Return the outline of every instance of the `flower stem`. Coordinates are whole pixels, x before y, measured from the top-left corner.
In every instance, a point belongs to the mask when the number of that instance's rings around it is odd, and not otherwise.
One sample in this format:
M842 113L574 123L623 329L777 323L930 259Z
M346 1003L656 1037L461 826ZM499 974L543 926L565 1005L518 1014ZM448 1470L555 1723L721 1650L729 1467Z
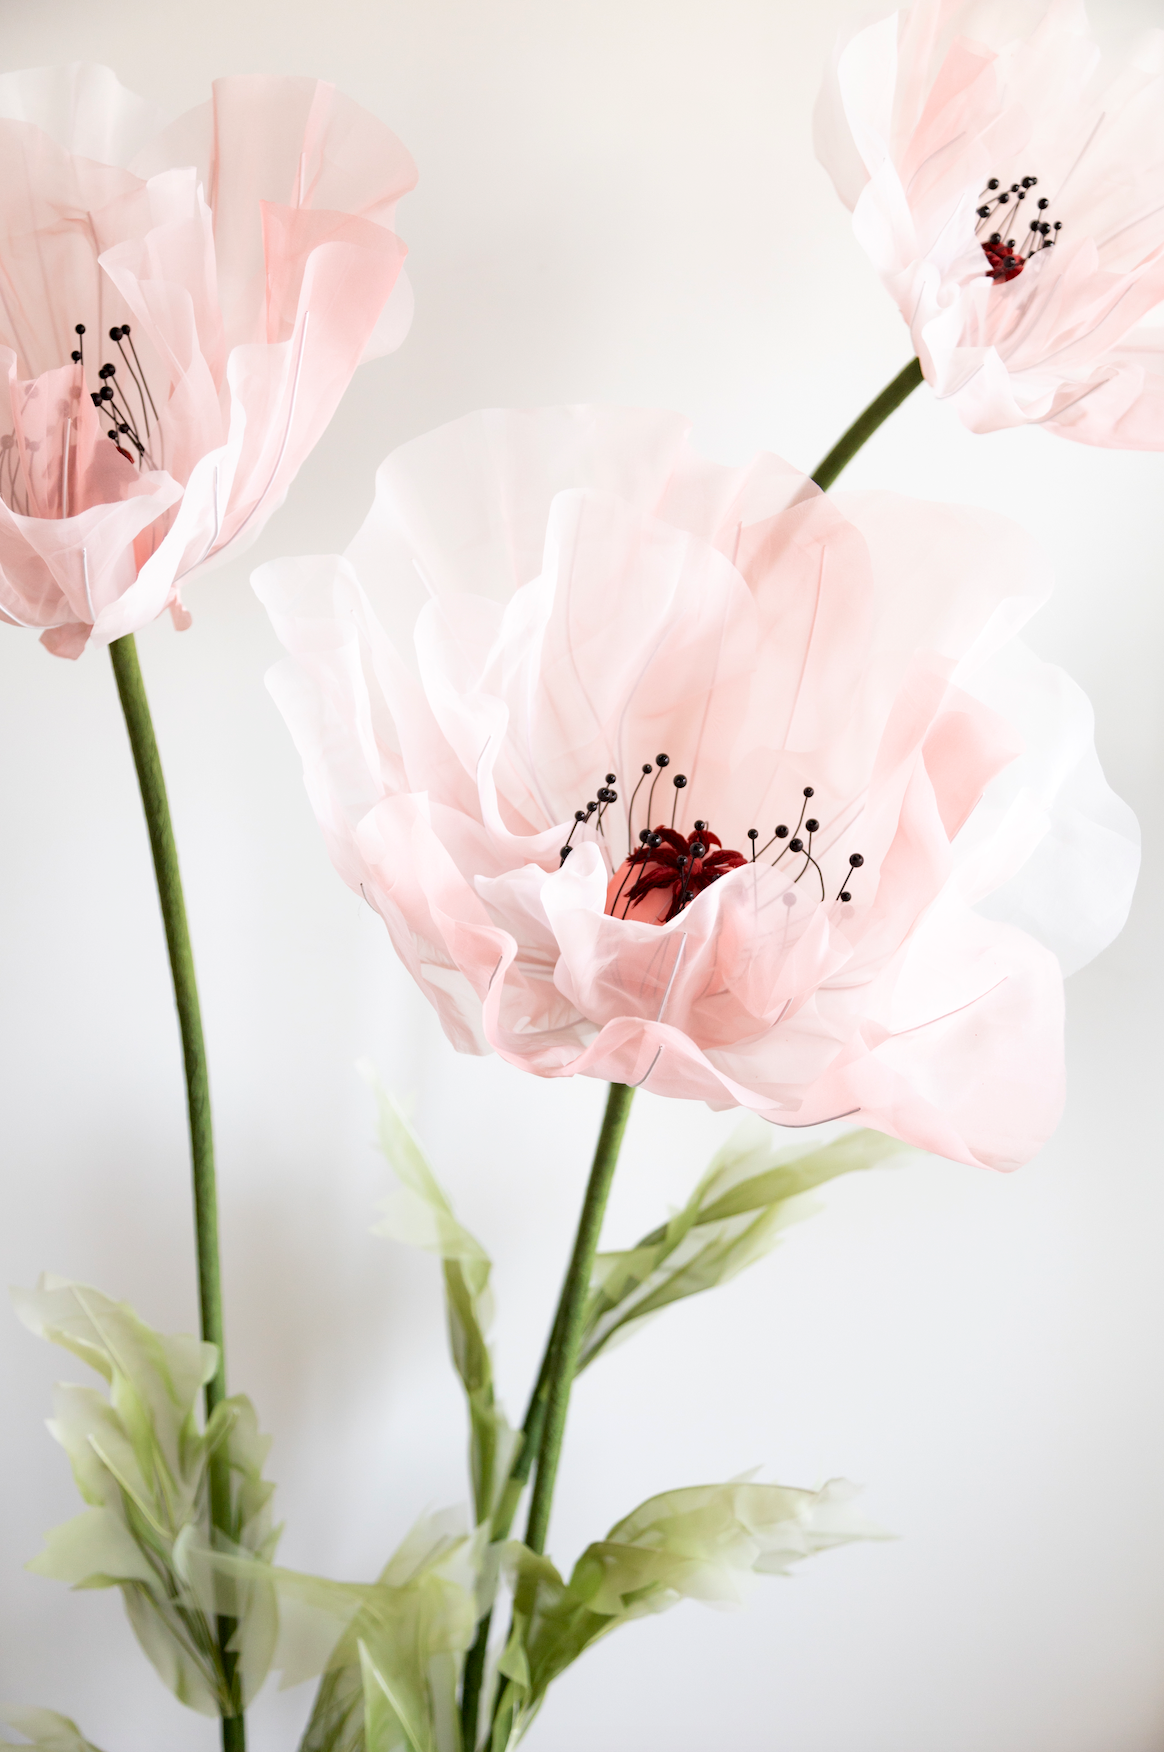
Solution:
M109 650L142 798L168 952L183 1052L192 1165L201 1334L217 1351L217 1368L204 1390L207 1420L226 1395L226 1387L214 1152L207 1064L195 972L176 848L161 762L133 634L112 641ZM210 1512L213 1526L229 1537L231 1519L228 1463L221 1451L210 1463ZM245 1730L241 1709L222 1719L223 1752L244 1752ZM228 1684L235 1691L236 1656L226 1652L235 1621L220 1618L218 1626L221 1657Z
M625 1084L611 1083L576 1235L574 1248L561 1293L547 1372L544 1420L537 1457L537 1469L525 1537L527 1547L539 1555L544 1549L557 1470L563 1440L570 1395L583 1337L585 1307L605 1209L635 1090Z
M924 380L919 360L915 357L862 412L818 466L811 478L822 491L828 489L854 456L877 429Z
M491 1520L490 1542L503 1542L508 1536L540 1442L545 1416L547 1383L558 1329L556 1321L544 1354L538 1379L531 1395L522 1429L522 1440L503 1492ZM479 1621L474 1642L467 1655L463 1672L461 1702L462 1746L465 1752L473 1752L476 1745L480 1700L494 1609L491 1605Z
M526 1538L532 1549L543 1550L571 1388L584 1334L586 1302L604 1213L634 1093L633 1088L620 1084L611 1084L571 1258L550 1333L522 1428L522 1441L491 1523L491 1541L497 1543L507 1537L536 1453L538 1469ZM492 1617L492 1607L482 1618L464 1667L461 1709L463 1752L475 1752L479 1704ZM554 1427L548 1416L554 1407Z
M560 1301L522 1426L522 1439L503 1491L490 1521L490 1543L500 1543L508 1537L541 1439L544 1424L549 1376L556 1350L562 1310ZM463 1672L461 1701L462 1745L464 1752L475 1752L479 1707L493 1613L491 1605L479 1622L474 1642L467 1656Z

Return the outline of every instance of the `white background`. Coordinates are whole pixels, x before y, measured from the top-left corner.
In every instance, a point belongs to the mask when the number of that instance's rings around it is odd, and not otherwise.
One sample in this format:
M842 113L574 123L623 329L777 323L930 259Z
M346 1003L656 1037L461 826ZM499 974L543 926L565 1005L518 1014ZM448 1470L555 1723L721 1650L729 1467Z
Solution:
M462 1499L463 1417L446 1363L435 1264L367 1234L386 1181L355 1059L367 1054L405 1097L459 1208L495 1254L501 1387L518 1415L554 1295L602 1104L600 1085L535 1080L492 1060L457 1059L391 955L381 927L332 873L302 790L296 755L261 682L277 647L247 580L259 558L344 546L370 504L374 466L393 445L479 405L604 399L684 409L706 454L737 463L762 446L809 467L908 356L905 331L860 253L810 145L810 105L844 0L21 0L0 0L0 61L7 68L92 57L175 113L222 71L299 71L333 79L391 123L419 160L421 184L399 211L418 301L414 330L398 355L366 369L253 555L191 590L192 632L156 625L139 639L167 769L202 985L216 1105L231 1384L251 1394L270 1432L288 1564L369 1579L419 1510ZM1144 1752L1164 1745L1164 1212L1160 1134L1164 456L1095 452L1035 433L972 438L923 389L876 435L846 481L998 506L1040 533L1057 562L1058 593L1031 633L1093 696L1105 769L1144 822L1146 872L1124 937L1067 988L1070 1101L1059 1133L1037 1161L1010 1179L934 1161L836 1186L823 1212L735 1285L673 1311L583 1379L575 1400L550 1543L561 1564L648 1493L766 1465L768 1478L810 1485L838 1472L866 1484L866 1510L900 1539L814 1559L795 1580L764 1582L742 1615L689 1606L617 1633L559 1682L528 1743L537 1752ZM164 1328L193 1330L195 1310L179 1053L146 841L107 658L62 662L7 628L0 636L0 1032L3 1281L30 1285L44 1267L97 1284ZM0 1509L0 1697L66 1710L106 1752L211 1751L216 1727L174 1705L137 1651L115 1594L74 1594L22 1571L47 1529L79 1509L65 1458L42 1429L54 1378L84 1374L0 1313L4 1470ZM683 1196L732 1120L640 1095L608 1221L608 1240L627 1243ZM293 1747L311 1689L265 1696L253 1713L254 1752ZM1098 0L1094 22L1114 48L1164 16L1159 0Z

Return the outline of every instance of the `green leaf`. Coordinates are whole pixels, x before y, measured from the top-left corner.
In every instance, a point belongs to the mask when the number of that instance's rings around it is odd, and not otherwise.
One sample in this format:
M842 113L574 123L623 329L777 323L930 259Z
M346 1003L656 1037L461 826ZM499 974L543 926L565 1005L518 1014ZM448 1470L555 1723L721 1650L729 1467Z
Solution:
M82 1357L108 1384L108 1393L69 1384L58 1387L50 1430L66 1450L88 1511L53 1532L30 1568L80 1588L120 1587L129 1620L148 1658L179 1701L207 1715L234 1705L218 1642L219 1618L237 1622L231 1646L244 1706L262 1683L270 1666L278 1629L277 1605L269 1565L278 1536L270 1515L273 1487L261 1474L268 1446L249 1401L240 1395L221 1403L205 1431L198 1428L196 1408L200 1390L216 1368L216 1349L188 1336L161 1336L128 1308L88 1287L46 1277L37 1292L16 1292L17 1311L31 1330ZM210 1528L209 1467L213 1454L225 1458L231 1522L226 1536ZM217 1561L223 1552L246 1553L251 1564L245 1576L225 1573Z
M683 1209L629 1250L599 1254L593 1274L579 1369L588 1366L614 1337L666 1305L724 1283L777 1245L785 1229L813 1213L816 1206L804 1195L830 1179L913 1153L898 1141L869 1130L853 1130L814 1150L777 1147L778 1132L758 1120L747 1120L718 1153Z
M483 1530L470 1537L450 1514L423 1518L411 1531L374 1584L337 1584L283 1570L274 1571L290 1646L281 1645L274 1662L284 1669L284 1685L307 1677L307 1643L331 1617L331 1642L315 1670L326 1669L301 1746L301 1752L389 1752L398 1745L415 1752L461 1752L455 1690L463 1658L473 1639L477 1621L476 1590L486 1545ZM297 1609L314 1619L307 1639Z
M490 1259L476 1239L459 1223L428 1162L416 1136L390 1095L381 1087L370 1066L360 1068L374 1090L379 1110L379 1146L402 1185L383 1205L384 1215L374 1232L438 1254L442 1258L447 1320L452 1357L467 1399L470 1423L470 1463L475 1514L478 1524L489 1518L506 1483L519 1440L495 1398L492 1361L485 1335L491 1322Z
M854 1487L835 1479L816 1492L746 1481L673 1490L648 1500L582 1553L567 1583L548 1561L513 1543L508 1559L524 1598L533 1603L525 1643L529 1680L523 1685L516 1663L509 1661L510 1691L518 1700L516 1730L523 1733L550 1685L591 1643L623 1622L667 1609L685 1597L720 1604L739 1604L751 1575L781 1573L814 1553L856 1540L886 1537L851 1508Z
M27 1565L32 1572L64 1582L73 1588L103 1588L129 1582L139 1582L150 1585L157 1580L156 1572L127 1528L123 1519L110 1508L92 1508L48 1533L44 1551Z
M0 1712L0 1717L24 1736L40 1752L100 1752L81 1733L74 1722L64 1716L50 1710L38 1708L7 1708ZM3 1740L0 1745L10 1746L25 1744Z

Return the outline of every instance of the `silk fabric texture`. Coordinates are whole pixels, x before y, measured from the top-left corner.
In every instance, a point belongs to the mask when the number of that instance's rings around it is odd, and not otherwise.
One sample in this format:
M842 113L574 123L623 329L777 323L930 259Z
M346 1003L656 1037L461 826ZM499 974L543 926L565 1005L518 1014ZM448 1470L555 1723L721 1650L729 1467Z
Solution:
M1164 31L1146 35L1114 81L1102 83L1098 53L1080 0L1057 0L1044 11L1014 0L923 0L856 32L839 47L819 98L815 126L817 153L853 216L853 230L900 309L927 380L975 432L1033 423L1079 443L1134 449L1164 449ZM1022 249L1033 220L1048 224L1054 247L1039 248L1012 278L993 280L981 244L996 232ZM989 184L1006 194L1027 177L1038 181L999 206Z
M241 76L216 81L210 101L170 124L102 67L76 66L0 76L0 619L39 630L48 649L67 657L140 628L170 607L178 626L189 624L181 589L199 573L241 550L258 534L327 424L360 359L393 349L408 330L412 298L401 272L405 249L392 228L396 201L416 182L412 159L387 127L322 81ZM139 442L93 400L107 381L116 386ZM109 333L124 324L130 336L119 346Z
M338 873L382 916L397 951L461 1051L490 1051L539 1076L591 1075L800 1127L844 1116L963 1161L1010 1169L1028 1159L1053 1130L1063 1101L1063 975L1109 942L1126 916L1138 862L1136 821L1105 784L1093 747L1091 709L1078 687L1014 636L1050 586L1038 544L1000 516L873 493L826 496L789 466L763 454L745 469L718 468L692 452L679 416L608 408L474 414L403 447L380 467L374 508L345 556L273 561L254 580L289 656L268 679L302 754L308 791ZM688 832L697 818L751 860L747 830L793 822L809 785L821 881L775 847L713 883L665 925L608 912L608 881L646 817L625 812L640 767L665 750L688 781L651 812ZM620 800L581 826L563 863L565 835L612 771Z

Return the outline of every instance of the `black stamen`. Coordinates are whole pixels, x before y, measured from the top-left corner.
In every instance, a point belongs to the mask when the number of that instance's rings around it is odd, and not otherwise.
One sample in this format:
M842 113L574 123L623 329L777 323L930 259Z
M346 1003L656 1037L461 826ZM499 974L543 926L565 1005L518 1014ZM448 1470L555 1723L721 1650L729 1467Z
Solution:
M566 844L560 850L560 868L572 849L571 841L578 826L589 819L589 811L577 810L574 816L574 824L571 828Z
M149 415L146 404L147 395L152 406L152 399L144 380L144 375L140 376L129 356L121 344L122 337L129 332L116 326L109 330L110 337L118 346L124 362L136 389L142 413L146 442L150 441L151 437Z
M854 853L849 856L850 873L854 870L861 868L865 862L862 854ZM842 902L850 902L852 897L844 882L836 898Z
M664 753L656 757L655 765L660 770L655 773L648 796L647 809L647 826L651 825L653 806L653 798L654 790L661 772L670 764L670 756Z
M653 763L647 763L642 766L639 779L632 794L628 808L627 826L628 838L628 857L631 853L633 834L633 814L635 801L645 777L653 771ZM640 840L643 836L640 831Z
M808 801L814 794L814 787L808 786L803 789L802 795L803 799L799 818L796 827L793 831L794 837L790 839L788 844L773 862L773 867L780 861L788 850L798 853L803 849L803 844L797 837L803 824ZM777 828L776 837L784 838L784 834Z
M804 823L809 836L808 845L805 849L805 864L794 880L798 883L807 870L810 864L816 869L821 888L821 896L822 902L826 897L826 893L823 874L817 861L812 854L812 837L819 829L819 822L814 818L810 818Z
M670 827L674 830L678 799L679 792L687 786L687 777L682 774L676 774L672 782L675 790Z
M129 340L130 348L137 371L140 376L156 420L160 420L160 416L148 387L143 369L130 332L130 326L127 321L121 325L121 337Z

